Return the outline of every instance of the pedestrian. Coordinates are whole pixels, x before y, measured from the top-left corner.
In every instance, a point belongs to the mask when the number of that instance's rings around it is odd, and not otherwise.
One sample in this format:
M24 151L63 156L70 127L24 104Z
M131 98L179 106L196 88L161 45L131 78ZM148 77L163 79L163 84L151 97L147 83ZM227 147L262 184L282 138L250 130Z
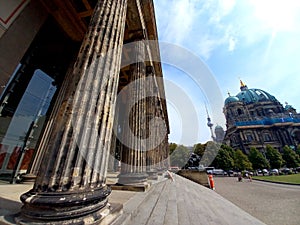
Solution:
M238 181L241 182L242 180L242 176L240 172L238 175Z
M252 182L252 177L250 173L249 175L248 179L249 177L249 182Z

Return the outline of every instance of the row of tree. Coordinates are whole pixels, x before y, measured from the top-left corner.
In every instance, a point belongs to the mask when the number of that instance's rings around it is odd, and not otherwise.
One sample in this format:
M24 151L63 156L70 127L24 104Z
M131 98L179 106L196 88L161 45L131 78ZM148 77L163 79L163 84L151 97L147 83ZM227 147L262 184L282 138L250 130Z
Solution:
M205 166L212 166L216 168L221 168L225 170L231 170L231 169L240 171L244 170L269 169L286 167L291 168L295 168L300 166L300 146L295 150L294 150L288 146L284 146L282 153L281 153L276 149L269 145L267 145L265 150L262 152L255 148L251 148L248 154L244 154L241 150L234 150L229 146L223 144L221 145L210 141L204 144L199 143L194 145L193 147L187 147L182 145L178 145L174 143L169 144L170 156L170 162L172 166L185 167L192 153L196 154L199 158L199 163ZM196 161L197 156L191 159Z

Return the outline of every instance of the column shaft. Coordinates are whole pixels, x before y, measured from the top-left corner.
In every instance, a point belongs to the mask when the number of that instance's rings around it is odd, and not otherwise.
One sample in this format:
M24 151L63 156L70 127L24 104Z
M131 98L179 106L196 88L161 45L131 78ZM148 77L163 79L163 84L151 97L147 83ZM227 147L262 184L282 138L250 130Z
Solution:
M123 135L125 135L126 143L123 143L121 154L122 165L121 168L121 173L119 177L119 183L124 184L143 183L147 177L146 170L146 148L145 144L142 140L145 138L146 128L146 102L145 98L146 94L146 82L145 47L145 43L142 41L138 41L134 43L135 63L130 66L131 69L130 88L127 98L129 102L126 107L132 107L127 109L128 115L122 123L129 123L129 130L127 131L123 129Z
M99 0L95 9L89 28L82 45L71 77L64 98L56 116L54 125L50 134L50 140L44 155L35 184L32 190L22 195L21 199L23 203L21 220L40 220L42 224L56 220L55 224L72 224L89 215L93 215L94 220L100 219L101 214L97 212L106 205L110 191L105 184L107 165L110 149L115 109L115 105L119 75L127 5L127 0Z

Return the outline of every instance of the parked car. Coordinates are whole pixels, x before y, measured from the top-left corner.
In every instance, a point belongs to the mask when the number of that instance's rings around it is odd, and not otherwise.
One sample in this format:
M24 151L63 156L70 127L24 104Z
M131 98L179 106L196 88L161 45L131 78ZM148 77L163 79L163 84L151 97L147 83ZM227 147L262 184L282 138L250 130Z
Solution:
M273 169L269 171L269 174L272 175L279 175L279 170L277 169Z
M262 175L262 170L258 169L253 173L257 176Z
M233 170L228 170L227 172L228 176L234 176L234 172L235 173Z
M223 169L215 169L213 170L212 171L213 175L219 175L223 176L227 175L227 171L226 173Z
M263 169L262 172L263 176L268 175L269 175L269 171L267 169Z
M283 173L286 174L290 174L293 172L288 168L284 168L280 171Z

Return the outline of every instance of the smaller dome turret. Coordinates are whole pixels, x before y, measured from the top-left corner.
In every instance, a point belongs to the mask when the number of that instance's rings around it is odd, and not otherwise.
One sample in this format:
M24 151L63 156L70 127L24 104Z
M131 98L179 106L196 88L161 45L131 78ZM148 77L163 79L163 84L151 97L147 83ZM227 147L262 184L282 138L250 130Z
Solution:
M225 101L225 105L230 104L228 103L236 102L240 101L239 98L238 98L235 96L230 96L226 98Z
M285 101L286 106L285 104L284 110L288 112L296 113L296 109L291 105L286 102Z

